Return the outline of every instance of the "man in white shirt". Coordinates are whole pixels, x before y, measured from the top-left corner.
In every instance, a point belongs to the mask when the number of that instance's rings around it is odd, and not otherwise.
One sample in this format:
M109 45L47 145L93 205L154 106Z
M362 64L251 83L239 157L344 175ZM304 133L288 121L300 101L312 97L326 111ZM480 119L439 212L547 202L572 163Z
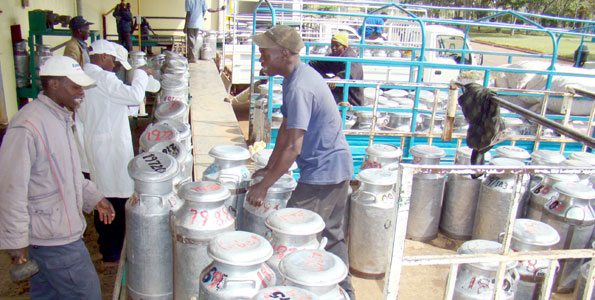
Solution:
M129 70L130 66L124 57L119 57L114 43L104 40L98 40L91 44L92 49L90 56L91 62L83 67L85 73L96 81L96 86L87 90L85 99L78 111L78 117L84 127L83 138L91 175L91 180L96 183L99 190L112 204L116 211L116 218L112 224L108 225L101 224L96 217L95 223L99 236L98 242L105 266L114 266L119 260L125 231L124 208L125 202L132 194L134 190L134 184L127 171L127 165L134 156L132 140L128 116L128 106L142 104L145 94L149 69L143 68L135 70L131 85L127 85L118 78L114 72L117 60L125 69Z
M206 12L214 13L225 10L225 5L218 9L212 9L207 7L206 0L185 0L186 17L185 18L184 31L187 35L187 58L190 63L196 62L198 58L198 50L197 39L199 32L203 27L203 23L206 18ZM214 51L217 49L211 49Z

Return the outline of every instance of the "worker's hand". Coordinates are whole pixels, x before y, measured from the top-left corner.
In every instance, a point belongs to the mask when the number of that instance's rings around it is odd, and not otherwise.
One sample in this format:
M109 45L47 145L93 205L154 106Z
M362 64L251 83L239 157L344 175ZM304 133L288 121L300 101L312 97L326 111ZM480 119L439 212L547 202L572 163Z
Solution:
M256 171L252 174L252 178L260 177L264 177L267 174L268 170L266 167L264 168L262 168Z
M95 208L96 208L96 212L97 214L98 212L100 221L104 223L105 224L111 224L115 217L115 211L112 205L106 198L102 198L97 204Z
M183 29L183 33L186 34L187 34L187 27L184 27Z
M333 90L336 88L336 83L330 82L327 83L330 89ZM341 78L337 76L336 76L332 78L330 79L332 80L340 80Z
M13 264L22 264L26 262L27 262L27 258L25 256L25 248L20 248L22 249L11 249L7 250L7 252L11 258Z
M263 203L267 193L268 189L268 187L267 187L260 182L254 185L253 185L248 188L247 201L252 205L256 207L260 207Z
M153 73L155 73L153 69L145 65L145 66L140 67L137 69L143 70L146 74L150 76L154 76L155 74Z

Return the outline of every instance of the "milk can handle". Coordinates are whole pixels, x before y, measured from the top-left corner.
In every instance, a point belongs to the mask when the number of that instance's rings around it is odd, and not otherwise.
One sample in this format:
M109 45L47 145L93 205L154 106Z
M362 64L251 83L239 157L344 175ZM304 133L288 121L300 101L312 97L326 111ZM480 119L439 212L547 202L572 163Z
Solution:
M173 236L175 241L175 237L177 234L175 223L176 217L173 211L170 211L169 214L169 223L171 230Z
M324 251L326 246L328 242L328 239L326 237L322 237L319 244L318 249L319 250L320 250Z
M568 222L568 213L574 208L579 208L581 207L574 205L572 205L565 211L564 216L564 222ZM578 221L583 222L584 222L586 216L584 212L583 211L583 216L581 220Z
M359 190L357 191L363 194L366 194L372 197L373 197L374 201L374 202L378 202L378 200L376 194L371 193L363 190Z
M505 235L505 232L502 232L498 234L498 239L496 240L500 243L502 243L503 240Z
M540 273L545 274L547 273L545 271L549 268L547 267L540 267L542 268L537 268L534 273L533 276L534 281L536 281ZM559 268L559 262L557 261L556 261L555 266L556 267L552 270L555 274Z

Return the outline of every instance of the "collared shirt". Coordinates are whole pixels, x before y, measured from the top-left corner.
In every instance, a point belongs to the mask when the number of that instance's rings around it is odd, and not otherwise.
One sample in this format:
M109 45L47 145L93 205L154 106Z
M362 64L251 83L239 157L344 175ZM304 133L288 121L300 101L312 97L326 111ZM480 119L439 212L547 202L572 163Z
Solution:
M353 163L349 146L341 128L342 124L334 98L321 75L308 65L300 63L290 75L283 81L283 104L281 108L288 129L300 129L305 130L301 152L296 161L300 170L300 182L317 185L335 184L351 179L353 172Z
M90 58L88 50L88 46L86 42L81 40L77 39L78 43L81 45L83 58L83 63L85 64L90 63Z
M203 20L208 8L205 0L185 0L185 6L186 12L190 12L190 16L187 24L186 25L187 28L198 29L202 29L204 20Z
M0 249L20 249L29 245L52 246L65 245L81 238L87 226L82 211L90 213L102 197L92 182L83 178L81 171L78 153L72 128L73 124L72 113L65 108L60 106L40 92L37 99L27 105L16 114L10 122L0 149L0 210Z

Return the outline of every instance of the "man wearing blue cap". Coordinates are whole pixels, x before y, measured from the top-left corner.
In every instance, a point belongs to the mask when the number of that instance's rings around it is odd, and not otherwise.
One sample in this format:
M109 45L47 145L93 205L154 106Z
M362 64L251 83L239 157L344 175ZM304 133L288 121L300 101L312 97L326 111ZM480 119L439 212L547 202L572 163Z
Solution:
M64 55L69 57L73 59L81 66L85 64L90 62L88 51L88 46L86 41L89 37L89 33L90 27L93 23L87 21L81 16L75 16L69 23L69 27L72 33L72 38L65 44Z

